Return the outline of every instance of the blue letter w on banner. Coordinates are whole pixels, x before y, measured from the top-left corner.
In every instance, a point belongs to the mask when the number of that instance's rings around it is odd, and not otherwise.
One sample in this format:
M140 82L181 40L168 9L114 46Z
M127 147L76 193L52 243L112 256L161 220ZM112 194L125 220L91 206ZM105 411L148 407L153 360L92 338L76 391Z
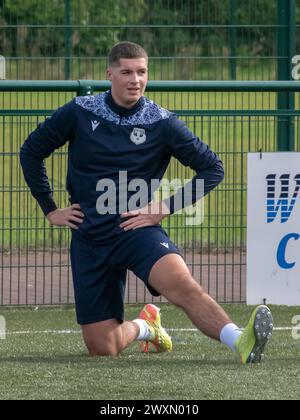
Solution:
M271 174L266 177L267 183L267 223L272 223L276 218L280 210L281 216L281 223L284 223L288 221L293 211L298 195L300 188L300 174L297 174L294 179L295 183L296 183L292 197L290 199L290 186L291 182L289 174L284 174L280 176L281 186L280 195L278 199L276 199L276 174Z

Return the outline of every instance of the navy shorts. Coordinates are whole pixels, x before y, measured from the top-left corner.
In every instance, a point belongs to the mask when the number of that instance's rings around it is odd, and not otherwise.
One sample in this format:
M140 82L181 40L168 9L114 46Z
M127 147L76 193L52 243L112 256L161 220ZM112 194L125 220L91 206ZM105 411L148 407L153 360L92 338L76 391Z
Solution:
M78 324L87 324L112 319L116 319L122 322L124 318L124 298L127 273L127 268L143 281L153 295L158 296L160 294L148 285L149 274L154 264L163 256L171 253L182 254L161 227L157 225L124 232L118 237L102 245L93 245L79 239L73 234L70 251L74 288L77 320Z

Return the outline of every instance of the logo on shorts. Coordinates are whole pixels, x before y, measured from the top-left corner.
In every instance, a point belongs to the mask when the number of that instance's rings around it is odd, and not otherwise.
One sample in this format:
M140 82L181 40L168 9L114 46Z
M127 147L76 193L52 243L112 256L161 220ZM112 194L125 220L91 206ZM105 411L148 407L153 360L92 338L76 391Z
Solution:
M144 129L140 128L134 128L130 136L130 140L137 145L143 144L146 140L146 134Z
M161 242L160 245L164 246L164 247L169 249L169 244L166 242Z

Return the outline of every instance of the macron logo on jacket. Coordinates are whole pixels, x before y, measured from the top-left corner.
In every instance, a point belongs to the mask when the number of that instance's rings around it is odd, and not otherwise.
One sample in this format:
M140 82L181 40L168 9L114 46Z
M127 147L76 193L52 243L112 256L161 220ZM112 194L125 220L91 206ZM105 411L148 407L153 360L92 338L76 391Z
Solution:
M95 131L98 126L99 126L100 122L99 122L95 120L93 121L94 120L91 121L93 133Z

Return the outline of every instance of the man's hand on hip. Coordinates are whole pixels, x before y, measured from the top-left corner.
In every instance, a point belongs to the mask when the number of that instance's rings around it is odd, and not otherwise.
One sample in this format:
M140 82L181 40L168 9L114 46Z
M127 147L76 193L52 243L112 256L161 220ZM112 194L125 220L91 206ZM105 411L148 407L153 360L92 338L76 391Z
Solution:
M52 225L61 226L67 226L74 229L78 229L78 226L71 222L82 223L83 221L84 215L80 210L80 205L78 204L72 204L71 206L64 209L57 209L47 214L47 218Z
M170 214L170 211L166 204L163 201L158 203L150 203L146 206L141 209L137 210L131 211L121 214L121 218L129 218L129 219L121 223L120 227L124 229L124 231L137 229L138 228L156 225L163 221L161 220Z

